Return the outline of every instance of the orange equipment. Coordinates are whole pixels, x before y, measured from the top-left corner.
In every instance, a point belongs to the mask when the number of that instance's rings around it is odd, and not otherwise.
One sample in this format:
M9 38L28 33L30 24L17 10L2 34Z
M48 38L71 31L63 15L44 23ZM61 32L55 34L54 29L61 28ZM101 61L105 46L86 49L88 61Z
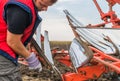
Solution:
M69 53L68 55L68 50L65 50L63 49L59 51L57 49L53 49L55 50L52 50L53 58L56 60L69 67L71 67L71 63L72 64L70 60Z
M72 66L74 70L74 72L69 72L62 74L60 74L60 73L56 67L55 67L54 63L50 63L47 57L47 56L44 55L43 52L41 52L39 47L38 47L37 43L33 43L37 52L40 53L43 59L44 60L39 59L43 62L45 61L49 64L47 65L51 65L54 70L57 71L60 76L62 80L63 81L80 81L93 80L97 80L101 75L105 73L112 72L119 74L120 74L120 60L115 57L108 55L94 47L86 44L84 43L79 43L82 44L82 45L85 50L84 54L88 54L88 56L90 56L89 62L83 65L84 66L76 67L74 66L73 61L70 57L69 52L64 50L58 51L55 49L56 50L52 50L52 55L53 53L54 59L55 59L71 68ZM107 0L109 4L110 8L109 12L107 13L103 13L98 4L96 0L93 0L96 5L96 8L97 6L99 13L100 11L101 18L104 22L104 23L96 25L90 25L90 27L95 27L104 26L109 23L112 23L113 24L112 28L119 28L120 26L120 19L118 18L117 17L114 11L112 11L112 6L116 4L117 3L119 3L120 5L120 0ZM72 29L75 36L75 38L76 38L81 41L81 35L80 37L76 31L76 27L73 24L73 22L71 18L70 19L68 15L71 15L69 14L67 15L66 16ZM91 55L92 53L93 55L93 56Z
M117 16L115 12L115 11L112 10L112 8L116 3L120 4L120 0L105 0L108 2L109 10L107 13L104 13L101 9L96 0L93 0L93 1L97 8L100 14L101 18L104 22L96 25L93 25L89 24L88 27L104 27L106 24L111 23L112 23L112 28L120 28L120 20Z
M97 80L102 74L112 72L118 74L120 74L120 60L113 56L108 55L103 52L92 46L90 46L86 44L83 44L87 47L88 46L93 53L93 58L86 64L80 67L76 68L75 69L75 73L67 73L63 74L63 75L64 80L62 81L80 81L93 80ZM120 20L116 17L113 16L114 13L112 13L104 14L101 10L96 1L97 0L94 0L95 3L98 9L101 13L101 17L104 21L104 23L96 25L95 27L101 26L106 24L112 22L113 25L112 28L119 28L120 26L118 22L120 22ZM78 22L73 22L77 20L76 19L68 13L64 12L66 13L66 16L71 27L75 36L76 37L81 39L81 36L77 33L77 29L78 25L76 23ZM105 17L107 20L110 16L110 21L105 20ZM86 48L84 47L83 47L84 49ZM117 25L115 24L118 23ZM90 26L93 27L95 26ZM118 2L120 2L119 0ZM72 59L71 60L72 62Z
M77 69L78 73L67 73L63 75L63 76L65 80L66 81L83 81L90 80L94 80L100 77L103 73L114 72L114 71L119 74L120 74L120 60L108 55L107 55L93 47L89 47L94 51L94 56L90 63L88 65L81 67L80 67Z
M102 74L110 72L114 72L118 74L120 74L120 60L116 58L106 54L99 50L91 46L88 47L93 51L94 54L92 55L94 55L90 62L87 64L81 67L78 67L76 72L73 73L69 72L68 72L64 74L62 74L63 79L65 79L62 81L82 81L91 80L95 80L99 78ZM72 67L72 60L71 60L68 52L66 51L67 52L63 52L63 50L60 51L54 50L54 53L52 54L56 54L56 56L55 58L55 59L64 64L68 66L68 67ZM67 59L63 57L65 57L68 56L68 58ZM60 57L59 58L58 60L56 57Z

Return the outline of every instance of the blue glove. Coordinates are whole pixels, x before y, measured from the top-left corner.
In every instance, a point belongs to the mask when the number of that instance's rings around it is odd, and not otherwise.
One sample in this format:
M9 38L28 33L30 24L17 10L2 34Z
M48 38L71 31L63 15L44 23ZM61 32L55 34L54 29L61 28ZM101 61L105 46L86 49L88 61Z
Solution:
M29 69L35 69L33 70L38 69L40 73L41 70L42 72L42 66L40 62L36 56L36 53L35 55L33 51L28 58L26 58L27 63L28 62Z

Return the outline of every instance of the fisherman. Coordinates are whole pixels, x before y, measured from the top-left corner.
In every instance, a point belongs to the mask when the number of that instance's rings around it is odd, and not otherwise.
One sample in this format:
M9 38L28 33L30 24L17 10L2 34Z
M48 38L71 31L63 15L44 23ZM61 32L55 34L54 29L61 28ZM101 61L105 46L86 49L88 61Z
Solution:
M46 11L48 7L53 5L58 0L0 0L0 36L0 81L22 81L22 79L19 70L18 61L18 57L19 55L24 57L28 63L29 68L32 69L39 69L40 72L42 69L41 63L39 61L35 55L34 52L30 53L25 47L31 39L38 25L42 20L40 16L38 15L38 11Z

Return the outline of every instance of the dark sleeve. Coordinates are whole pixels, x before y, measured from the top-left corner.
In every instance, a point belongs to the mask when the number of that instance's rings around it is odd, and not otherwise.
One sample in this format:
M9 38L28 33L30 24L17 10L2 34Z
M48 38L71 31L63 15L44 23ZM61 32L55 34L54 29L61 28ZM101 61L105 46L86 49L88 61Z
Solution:
M29 21L30 18L28 13L20 7L16 5L9 5L6 10L6 19L5 19L7 23L8 27L8 31L12 32L10 33L19 34L23 34L23 33L25 29L26 28L27 28L29 24L30 26L30 21L29 23L30 19Z

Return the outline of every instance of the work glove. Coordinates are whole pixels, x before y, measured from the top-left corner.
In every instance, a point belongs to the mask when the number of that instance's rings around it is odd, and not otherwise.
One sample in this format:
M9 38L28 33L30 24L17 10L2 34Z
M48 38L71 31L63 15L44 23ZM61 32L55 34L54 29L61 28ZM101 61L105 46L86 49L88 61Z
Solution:
M28 62L29 69L32 70L38 70L39 72L42 71L42 66L40 62L36 56L36 53L35 55L33 51L28 58L26 58L27 63Z

